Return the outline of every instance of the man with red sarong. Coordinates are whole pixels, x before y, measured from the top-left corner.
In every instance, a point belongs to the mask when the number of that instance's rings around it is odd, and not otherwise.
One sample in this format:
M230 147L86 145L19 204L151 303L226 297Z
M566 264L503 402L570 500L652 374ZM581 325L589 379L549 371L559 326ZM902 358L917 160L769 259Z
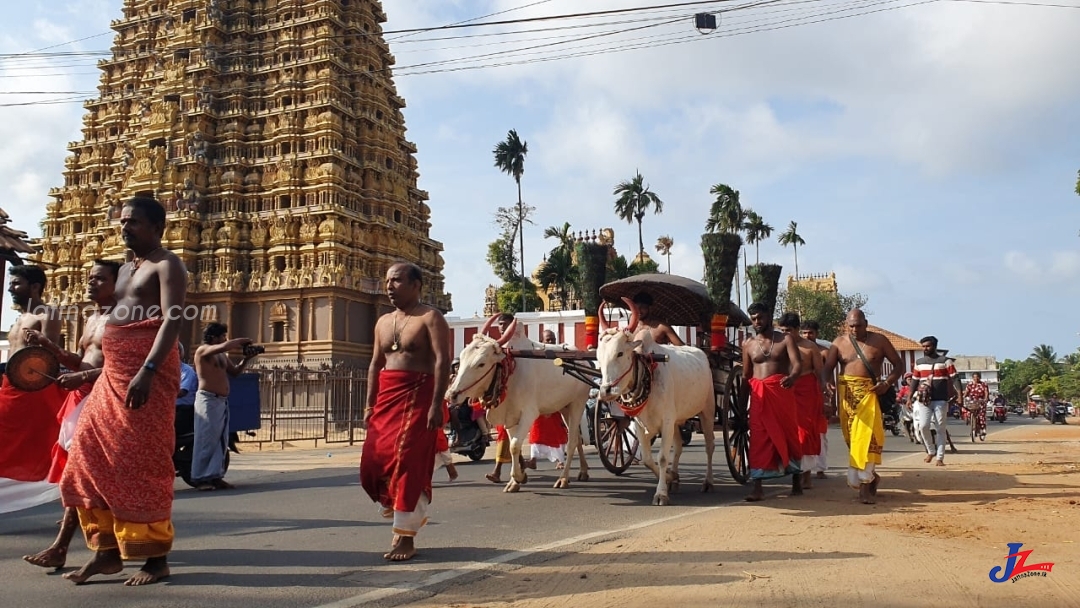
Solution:
M825 384L823 376L823 359L818 345L800 336L801 321L797 313L787 312L782 315L779 321L780 329L795 340L800 357L801 374L793 387L797 408L798 435L802 456L800 466L802 473L801 485L803 489L812 488L811 474L821 451L821 421L825 418L823 392Z
M825 364L825 375L830 378L837 365L841 365L836 392L839 403L840 424L849 452L848 485L859 490L859 498L863 504L874 504L880 478L874 469L880 464L884 441L883 419L878 396L888 391L904 373L905 366L892 344L883 334L868 332L865 314L860 309L853 309L847 316L845 322L847 334L836 337L827 354ZM881 380L882 365L886 359L892 364L892 370L886 380Z
M175 438L175 402L180 380L177 340L183 318L188 273L181 259L160 246L166 220L165 209L153 198L138 196L130 199L120 211L121 236L135 258L121 268L116 285L116 307L111 311L101 340L105 367L87 399L70 450L68 463L60 483L64 505L76 507L87 545L95 554L83 567L64 576L79 585L94 575L120 573L124 560L146 559L142 568L124 583L130 587L154 583L170 575L166 556L172 547L174 534L171 518L175 472L172 460Z
M820 452L812 465L811 470L817 479L825 479L828 466L828 434L829 420L836 415L836 408L832 393L828 391L829 382L822 371L822 383L824 407L824 416L818 420L818 429L820 440ZM820 356L824 359L828 349L817 342L820 329L819 323L815 320L803 320L800 333L801 337L817 347Z
M792 474L792 495L802 495L800 460L802 456L797 421L798 415L794 392L792 388L802 371L801 358L794 337L776 331L773 326L772 311L762 304L755 302L747 309L756 335L745 339L742 344L743 369L749 372L750 397L749 412L750 434L749 461L753 490L745 499L752 502L763 499L762 480Z
M97 310L87 319L78 346L78 352L68 352L36 330L27 330L28 342L43 346L55 354L63 366L71 371L60 376L57 380L58 385L69 392L57 417L60 424L59 438L52 448L52 465L47 478L50 483L59 483L67 462L69 449L80 413L95 382L102 372L104 358L101 348L101 341L110 310L115 306L115 285L121 264L114 261L95 260L91 269L86 291L87 298L97 306ZM66 507L64 513L60 530L53 544L37 554L24 556L24 560L34 565L47 568L62 568L66 563L67 552L79 522L76 508Z
M363 447L360 466L361 484L368 495L381 506L382 516L393 519L393 542L384 558L391 561L407 561L416 555L414 537L427 520L427 508L432 499L432 481L436 452L436 433L441 432L443 421L443 400L449 382L451 334L443 315L436 309L420 302L423 277L421 270L415 264L399 263L390 267L386 276L387 293L396 310L380 317L375 328L374 348L368 376L367 406L364 415L367 432Z
M538 417L530 429L529 438L531 457L523 463L526 468L535 469L538 458L545 458L558 464L557 469L564 468L566 457L566 444L568 440L568 431L563 422L561 413L556 412L552 414ZM557 339L553 331L545 330L542 335L542 344L556 344Z
M3 374L0 386L0 513L15 511L47 503L57 498L56 486L47 481L51 458L52 447L56 443L60 428L57 416L65 397L64 391L54 383L40 390L30 392L21 390L11 385L7 374ZM44 272L39 266L19 265L10 267L9 293L20 314L9 332L10 354L14 354L29 345L27 338L28 331L39 332L58 342L61 328L60 315L56 309L42 302L47 279Z

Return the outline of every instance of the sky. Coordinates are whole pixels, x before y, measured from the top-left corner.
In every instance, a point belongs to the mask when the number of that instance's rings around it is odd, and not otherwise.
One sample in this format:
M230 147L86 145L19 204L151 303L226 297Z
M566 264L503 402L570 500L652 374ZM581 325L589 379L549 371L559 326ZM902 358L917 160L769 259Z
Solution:
M794 270L794 252L775 241L792 220L807 243L797 251L799 273L836 273L840 291L867 295L870 322L914 339L933 333L951 353L1020 359L1045 342L1064 355L1080 346L1080 199L1074 191L1080 159L1080 72L1073 63L1080 50L1080 0L1056 0L1067 8L950 0L781 0L765 7L737 0L653 13L605 19L603 27L563 29L531 34L434 40L430 38L594 24L600 19L565 19L414 34L389 34L398 91L406 100L407 138L418 146L419 186L430 194L434 238L444 243L446 289L453 294L453 316L469 317L482 311L484 287L497 281L484 259L497 207L517 204L514 181L493 166L492 148L514 128L529 145L522 186L525 203L538 209L525 237L526 267L531 270L556 243L542 238L543 228L569 222L574 230L615 229L617 248L630 259L637 251L637 229L615 216L613 187L640 171L665 205L643 221L645 248L654 257L657 236L672 236L671 272L700 280L704 272L700 243L714 184L727 183L777 230L760 248L760 259ZM80 140L82 108L78 102L0 108L0 182L7 186L2 206L20 229L38 237L49 188L61 185L66 142ZM21 53L58 45L54 51L100 51L110 46L109 21L121 16L121 0L28 0L6 6L0 29L0 54ZM388 31L444 25L490 15L491 21L652 6L659 0L392 0L384 3ZM20 64L0 58L0 104L69 97L58 92L94 90L98 78L92 61L59 58ZM623 49L555 60L450 72L445 68L510 62L497 55L472 63L423 64L553 43L516 57L539 58L581 50ZM720 27L704 35L693 30L692 12L721 9ZM3 328L15 318L5 298Z

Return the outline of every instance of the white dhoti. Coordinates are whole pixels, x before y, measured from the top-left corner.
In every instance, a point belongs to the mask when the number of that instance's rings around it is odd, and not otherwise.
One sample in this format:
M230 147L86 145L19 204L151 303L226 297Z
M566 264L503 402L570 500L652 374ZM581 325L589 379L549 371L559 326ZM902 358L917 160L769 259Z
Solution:
M385 518L393 520L392 530L395 535L413 537L415 537L419 530L428 522L427 509L430 504L425 494L421 494L415 510L411 512L398 511L385 508L381 510L381 514Z

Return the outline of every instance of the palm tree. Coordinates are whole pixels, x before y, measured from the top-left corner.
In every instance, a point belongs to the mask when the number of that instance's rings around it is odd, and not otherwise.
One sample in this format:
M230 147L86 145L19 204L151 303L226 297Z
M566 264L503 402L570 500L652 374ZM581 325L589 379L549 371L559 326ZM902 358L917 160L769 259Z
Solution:
M743 226L746 234L746 243L755 245L755 259L756 263L760 263L760 243L770 237L774 229L770 224L766 223L760 215L751 209L746 209L746 220Z
M570 287L575 284L577 277L577 270L573 262L572 250L561 246L553 250L547 257L538 270L537 278L541 287L547 292L554 285L557 298L561 306L560 310L567 310L570 291Z
M667 273L670 274L670 260L671 250L674 244L672 237L668 235L665 235L658 238L655 248L660 254L666 256L667 260Z
M724 183L711 186L710 193L716 197L710 208L709 215L706 224L706 231L736 234L741 231L746 215L739 201L739 192Z
M574 237L570 229L571 227L569 222L564 222L564 226L551 226L545 229L543 235L544 239L551 238L555 238L560 244L556 247L569 251L573 251L574 247Z
M799 275L798 270L797 251L798 245L805 245L805 241L797 232L797 222L791 221L786 231L780 235L778 240L781 245L785 247L791 244L794 248L795 260L795 276L797 280Z
M523 174L525 158L528 152L527 143L520 139L516 131L512 129L508 133L506 140L499 142L493 150L495 166L503 172L513 177L516 183L518 192L518 206L517 231L519 239L519 248L522 286L522 311L526 311L526 283L527 279L524 263L523 236L524 209L521 192L521 178Z
M1051 345L1041 344L1034 348L1032 353L1028 359L1048 368L1053 369L1057 367L1059 363L1057 354Z
M642 233L642 221L650 206L655 214L662 213L663 201L645 185L641 174L638 170L633 179L621 182L615 186L613 194L619 197L615 202L615 210L618 216L630 223L636 220L639 228L639 259L644 260L645 256Z

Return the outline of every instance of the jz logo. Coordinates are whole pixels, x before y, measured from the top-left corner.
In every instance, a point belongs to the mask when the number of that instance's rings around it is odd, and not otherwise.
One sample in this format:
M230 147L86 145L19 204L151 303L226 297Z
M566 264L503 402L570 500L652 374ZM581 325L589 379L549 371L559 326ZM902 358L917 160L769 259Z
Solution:
M1010 554L1006 556L1006 566L996 566L989 573L990 581L997 583L1002 583L1010 579L1014 582L1019 579L1031 576L1046 576L1052 569L1054 562L1049 562L1026 565L1026 561L1033 550L1020 551L1023 543L1008 543Z

